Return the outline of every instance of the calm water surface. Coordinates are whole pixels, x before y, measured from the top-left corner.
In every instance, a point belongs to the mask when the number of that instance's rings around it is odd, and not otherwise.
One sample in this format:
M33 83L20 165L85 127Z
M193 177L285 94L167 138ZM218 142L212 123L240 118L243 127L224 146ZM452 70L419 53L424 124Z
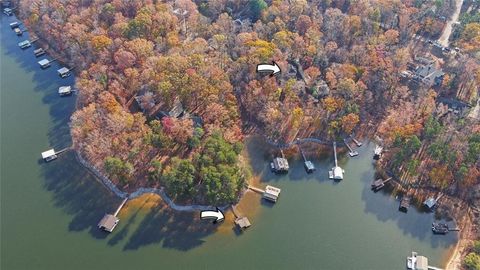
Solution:
M398 202L386 194L370 192L369 186L374 174L371 161L372 145L361 146L360 156L354 159L342 158L341 165L346 171L345 180L337 184L325 179L333 159L313 159L318 171L310 176L306 174L300 161L291 159L291 172L284 176L275 176L270 173L261 148L256 141L247 145L255 172L261 176L261 185L271 184L282 188L281 200L275 205L262 202L257 194L249 194L243 204L249 204L247 214L254 225L246 232L238 235L229 220L218 227L196 220L197 213L175 213L156 203L157 199L151 196L130 203L120 214L121 221L114 233L107 235L97 229L96 224L105 212L111 212L120 201L113 196L76 162L73 153L62 154L57 161L46 164L39 160L41 152L52 147L60 149L71 144L68 128L69 118L73 110L75 97L59 98L56 92L59 86L73 84L73 78L61 79L56 75L57 63L45 70L40 70L32 48L24 50L18 48L17 43L27 38L28 34L18 38L7 25L16 18L1 16L1 264L0 269L165 269L173 268L186 269L405 269L405 256L412 250L429 257L431 265L443 266L447 255L457 239L455 232L445 236L433 236L429 230L433 215L420 213L411 208L407 215L397 211Z

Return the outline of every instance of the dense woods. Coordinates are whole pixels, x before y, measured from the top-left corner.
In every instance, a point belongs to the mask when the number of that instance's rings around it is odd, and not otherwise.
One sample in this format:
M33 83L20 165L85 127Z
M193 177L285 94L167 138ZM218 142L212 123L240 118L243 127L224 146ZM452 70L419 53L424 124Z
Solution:
M47 43L50 49L78 71L77 86L80 90L78 109L72 117L71 125L75 148L94 165L125 189L149 185L166 187L168 194L178 200L216 204L234 203L244 186L247 170L238 157L244 136L256 131L273 141L289 142L299 137L313 136L330 140L343 138L352 133L376 133L388 151L380 165L402 179L415 178L419 184L433 188L444 189L478 206L480 195L480 123L473 110L479 97L480 75L480 27L478 15L462 15L460 25L454 29L454 42L463 52L453 56L436 52L412 37L438 38L453 10L454 0L433 1L387 0L354 1L342 0L293 1L235 0L193 1L189 0L165 1L104 0L42 1L24 0L19 2L21 15L28 26ZM431 59L445 74L440 84L421 84L400 77L419 56ZM255 73L256 65L274 61L283 70L277 77Z

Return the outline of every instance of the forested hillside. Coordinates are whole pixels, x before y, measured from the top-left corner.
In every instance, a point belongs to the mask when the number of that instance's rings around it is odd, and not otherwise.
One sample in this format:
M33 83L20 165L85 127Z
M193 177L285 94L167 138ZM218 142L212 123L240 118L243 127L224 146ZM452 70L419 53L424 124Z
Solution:
M455 56L432 55L435 66L446 74L440 84L413 83L401 76L418 57L430 55L427 42L422 43L413 37L438 38L455 2L447 0L430 2L403 0L353 1L343 0L293 1L235 0L189 1L84 0L60 1L21 0L19 9L28 26L57 54L77 70L78 109L72 117L71 125L75 148L89 161L125 189L141 186L165 186L170 195L178 200L216 204L230 203L236 200L248 175L248 170L239 157L244 136L256 131L273 141L289 142L297 138L313 136L330 140L343 138L354 132L370 136L376 133L388 151L381 163L383 168L406 180L414 177L420 184L441 189L450 189L451 193L478 204L480 191L479 169L480 125L477 117L469 113L479 98L480 68L477 51L480 34L475 23L466 24L457 42L463 51ZM255 73L256 65L274 61L283 70L277 77ZM459 102L464 110L451 109L451 102Z

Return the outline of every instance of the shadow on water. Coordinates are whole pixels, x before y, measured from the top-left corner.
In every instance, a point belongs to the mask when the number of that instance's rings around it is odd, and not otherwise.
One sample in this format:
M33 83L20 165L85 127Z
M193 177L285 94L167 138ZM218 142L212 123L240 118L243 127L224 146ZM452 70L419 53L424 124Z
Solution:
M204 243L203 238L215 232L218 224L209 224L211 221L199 221L195 212L175 212L161 203L160 205L151 208L142 221L137 230L133 232L126 245L124 246L124 250L135 250L143 246L162 243L162 247L186 251L195 247L199 246Z
M42 165L45 182L45 188L54 194L54 205L62 209L68 214L73 217L68 226L69 231L81 231L88 230L93 237L101 239L107 236L104 232L100 231L96 226L105 213L109 213L115 211L115 207L120 201L118 198L107 192L101 184L97 182L89 172L77 163L74 152L70 151L60 155L57 160Z

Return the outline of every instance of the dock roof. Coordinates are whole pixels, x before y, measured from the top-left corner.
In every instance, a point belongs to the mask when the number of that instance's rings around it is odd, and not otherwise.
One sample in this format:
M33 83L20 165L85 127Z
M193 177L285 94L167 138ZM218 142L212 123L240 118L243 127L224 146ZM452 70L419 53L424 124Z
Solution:
M72 88L70 87L72 86L60 86L58 90L58 93L61 94L66 94L70 93Z
M119 219L113 215L109 214L106 214L98 224L98 227L105 230L105 231L112 232L118 223L119 221Z
M417 256L416 259L416 270L428 270L428 258L424 256Z
M247 217L240 217L236 219L234 220L236 221L234 221L236 225L240 227L242 229L247 228L251 226L251 224Z
M70 70L67 68L65 67L63 67L61 68L56 71L60 74L64 74L69 72Z
M43 59L39 61L38 60L38 64L42 66L48 65L50 62L48 59Z
M276 158L274 158L273 163L275 170L279 171L284 170L288 170L289 168L288 160L284 158L278 157Z
M332 171L333 171L333 178L337 180L342 180L343 178L343 169L341 167L335 166L337 167L334 167Z
M55 155L55 151L54 149L50 149L46 151L41 153L43 159L50 157Z
M427 199L424 203L424 205L431 209L432 208L435 206L436 202L436 200L435 199L430 197L430 198Z
M265 192L273 195L278 196L281 191L281 189L279 188L274 187L269 185L267 185L265 189Z

